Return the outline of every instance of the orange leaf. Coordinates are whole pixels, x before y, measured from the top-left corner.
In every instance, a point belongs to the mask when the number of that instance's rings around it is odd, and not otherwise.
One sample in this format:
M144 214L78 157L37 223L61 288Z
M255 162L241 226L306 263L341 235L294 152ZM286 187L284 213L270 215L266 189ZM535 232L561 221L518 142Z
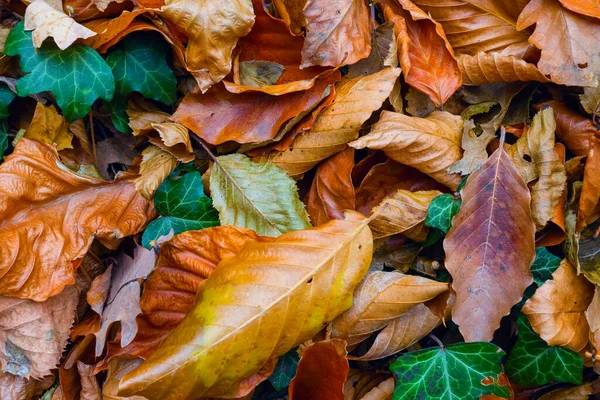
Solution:
M302 356L298 364L296 375L290 384L288 391L290 400L302 400L306 399L317 400L344 400L343 389L349 369L347 358L346 344L345 340L333 339L313 343L304 349Z
M0 166L0 219L4 221L0 229L0 274L2 278L0 285L1 294L42 301L60 292L64 286L74 283L75 271L95 237L114 248L115 240L140 232L155 214L149 203L137 193L132 182L125 179L109 182L73 173L59 161L57 152L52 147L24 138L19 141L15 150Z
M593 0L559 0L562 5L567 8L577 13L593 17L600 18L600 5L597 1Z
M458 324L466 342L490 341L502 318L510 313L511 307L521 299L524 291L533 281L529 268L535 257L535 247L534 243L535 229L530 210L531 195L525 183L501 145L480 168L472 173L461 192L462 205L458 214L453 218L452 227L443 243L446 256L445 264L453 279L452 286L457 295L452 314L453 321Z
M451 46L447 40L442 26L434 20L409 0L401 0L402 9L394 1L388 0L382 3L385 17L389 21L394 22L394 31L397 37L398 47L398 55L404 76L407 83L428 95L437 106L441 106L462 85L462 77Z
M590 146L584 171L583 184L579 204L579 210L577 216L577 232L581 232L586 226L597 220L600 216L600 138L594 136L590 140Z
M309 215L313 225L320 225L332 219L343 219L343 211L348 209L355 210L355 197L354 188L351 178L351 172L354 165L354 149L349 148L322 162L318 168L309 193L307 208Z
M536 66L512 55L504 55L498 52L486 53L480 52L472 56L470 55L461 55L458 59L458 64L462 73L463 79L465 85L480 85L499 82L530 81L549 82L549 80L538 70Z

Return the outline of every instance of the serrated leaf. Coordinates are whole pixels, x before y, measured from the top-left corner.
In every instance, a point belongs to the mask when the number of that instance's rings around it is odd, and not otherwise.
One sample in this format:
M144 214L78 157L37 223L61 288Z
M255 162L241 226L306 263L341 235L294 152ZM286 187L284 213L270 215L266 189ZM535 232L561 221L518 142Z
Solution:
M520 385L537 386L552 382L568 382L576 384L582 384L583 359L575 352L566 348L548 346L532 329L525 316L521 315L517 318L519 331L517 341L510 354L506 366L506 372L510 380Z
M172 230L174 235L190 230L197 230L219 225L218 212L213 208L211 199L205 195L201 174L195 170L176 180L171 178L166 179L158 189L154 197L155 208L162 216L151 222L144 232L142 239L143 246L147 248L152 247L152 242L167 234Z
M445 234L450 230L452 219L459 211L462 202L461 198L457 199L453 194L441 194L433 199L430 204L428 209L427 216L424 223L427 226L441 230Z
M494 344L481 342L449 345L443 348L431 348L405 354L401 356L390 366L390 370L395 373L398 379L392 400L413 399L443 400L466 399L477 399L487 394L493 394L500 397L509 398L509 392L507 388L496 384L486 385L481 381L491 377L495 383L503 371L501 360L505 353Z
M278 359L275 369L272 374L268 379L271 383L276 391L280 391L288 387L291 381L296 374L298 363L300 359L296 349L292 349Z
M270 236L277 236L294 230L310 228L310 224L306 210L298 195L296 184L284 171L275 165L269 163L263 164L255 163L242 154L233 154L217 158L210 176L210 189L215 207L219 212L219 217L222 225L232 225L255 230L259 235Z
M45 43L37 52L33 45L31 33L24 31L24 26L22 22L13 28L8 36L5 47L5 53L11 56L20 56L19 64L21 69L26 75L19 79L16 84L17 94L23 97L46 91L52 92L68 123L82 118L88 113L93 103L99 98L110 101L113 96L115 88L114 77L109 67L96 51L87 46L79 44L73 45L63 52L51 43Z

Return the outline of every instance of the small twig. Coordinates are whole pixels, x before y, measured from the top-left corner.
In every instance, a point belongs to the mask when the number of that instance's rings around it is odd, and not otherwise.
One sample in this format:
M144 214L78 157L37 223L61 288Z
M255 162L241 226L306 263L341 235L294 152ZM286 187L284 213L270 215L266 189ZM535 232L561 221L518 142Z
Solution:
M191 134L190 136L192 139L194 141L200 145L208 154L211 159L215 162L218 163L216 157L204 142L201 138L195 135Z
M433 340L434 340L443 350L444 346L442 342L438 337L433 334L429 334L428 336Z
M89 119L91 138L93 155L94 165L97 169L98 167L97 155L96 148L95 137L93 121L92 110L90 110L89 115Z

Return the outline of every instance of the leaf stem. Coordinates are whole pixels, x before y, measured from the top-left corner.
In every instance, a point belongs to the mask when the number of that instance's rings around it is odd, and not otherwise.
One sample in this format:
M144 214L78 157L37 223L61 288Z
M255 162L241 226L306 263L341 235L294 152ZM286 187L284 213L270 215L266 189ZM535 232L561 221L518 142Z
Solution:
M444 344L442 342L438 337L433 334L429 334L428 336L438 344L442 349L444 348Z

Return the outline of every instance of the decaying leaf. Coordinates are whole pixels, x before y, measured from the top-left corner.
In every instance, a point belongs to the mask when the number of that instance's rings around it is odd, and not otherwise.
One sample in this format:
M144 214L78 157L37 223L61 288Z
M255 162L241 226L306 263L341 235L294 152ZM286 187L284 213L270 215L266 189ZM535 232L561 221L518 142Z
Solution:
M34 115L26 132L24 137L37 140L43 143L55 145L58 151L68 148L73 148L71 143L73 136L69 131L63 116L59 115L53 105L45 106L42 103L38 102L35 109Z
M226 396L238 393L240 382L258 370L271 358L283 354L295 346L309 339L330 321L350 306L353 290L368 269L372 252L372 239L367 220L357 213L348 212L346 220L333 220L317 228L284 234L272 242L248 244L235 256L222 261L210 278L202 286L193 309L173 332L143 364L125 376L120 384L120 395L129 396L137 393L152 399L180 399L201 396ZM223 352L239 356L229 357L223 365ZM256 274L256 268L260 266L265 273ZM195 372L199 365L204 372L199 375ZM227 312L216 314L215 307ZM217 364L219 368L206 368ZM196 379L188 379L191 373Z
M576 228L578 232L582 231L584 227L596 221L600 216L600 137L592 137L590 140L590 146L584 171L583 185L581 191L581 195L579 205L579 211L577 215L577 224Z
M461 142L461 146L464 151L462 158L453 164L448 169L448 173L459 173L462 175L467 175L474 171L487 160L488 156L487 149L488 144L496 137L493 131L489 130L482 132L478 137L474 132L475 125L471 119L464 122L463 133Z
M159 186L176 167L178 163L177 159L172 155L156 146L150 146L142 152L142 160L140 164L140 177L136 178L135 182L136 190L146 199L151 200Z
M457 295L452 314L453 321L457 323L466 341L488 341L492 339L494 331L499 327L501 318L509 314L511 307L521 299L524 291L533 281L529 268L535 257L535 229L530 210L530 193L524 181L501 145L480 168L471 174L461 192L462 202L460 210L453 220L451 229L444 240L444 248L446 255L445 266L453 277L452 287Z
M466 85L481 85L500 82L531 81L549 82L548 78L539 71L535 65L527 62L517 57L496 52L486 53L480 52L473 55L461 55L458 59L458 64L463 76L463 83Z

